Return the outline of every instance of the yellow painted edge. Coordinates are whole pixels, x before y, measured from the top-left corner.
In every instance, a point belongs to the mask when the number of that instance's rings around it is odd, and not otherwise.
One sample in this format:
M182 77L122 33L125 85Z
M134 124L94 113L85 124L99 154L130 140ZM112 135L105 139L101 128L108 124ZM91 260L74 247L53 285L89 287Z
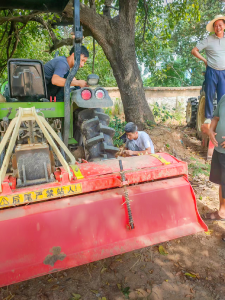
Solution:
M30 203L46 200L57 198L61 198L67 196L78 194L82 193L82 184L80 183L76 183L78 184L74 184L65 186L48 188L49 189L42 189L34 191L17 194L8 195L4 196L0 196L0 209L2 208L15 206Z

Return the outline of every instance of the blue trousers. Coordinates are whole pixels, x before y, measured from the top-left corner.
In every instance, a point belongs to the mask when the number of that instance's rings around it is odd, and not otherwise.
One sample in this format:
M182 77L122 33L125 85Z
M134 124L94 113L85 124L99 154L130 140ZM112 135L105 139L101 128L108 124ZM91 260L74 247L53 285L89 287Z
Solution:
M207 67L205 77L205 91L206 95L205 112L205 117L211 119L213 118L213 101L215 93L216 91L217 93L217 103L219 102L221 98L225 93L225 70L216 70L208 66Z

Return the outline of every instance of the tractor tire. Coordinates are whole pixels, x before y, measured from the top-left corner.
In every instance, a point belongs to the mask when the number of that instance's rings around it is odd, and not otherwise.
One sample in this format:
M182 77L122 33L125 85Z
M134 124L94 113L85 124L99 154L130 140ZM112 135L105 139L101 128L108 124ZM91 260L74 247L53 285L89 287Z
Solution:
M205 92L202 92L200 95L198 106L197 112L196 125L196 134L198 139L202 139L202 136L201 127L205 120Z
M187 103L186 110L186 118L187 126L193 128L197 127L196 126L196 118L197 112L198 102L197 98L189 98Z
M110 119L108 115L104 113L103 109L84 109L78 113L78 120L77 124L79 127L83 141L83 148L84 146L86 160L91 161L95 161L114 158L119 149L113 146L113 141L112 139L115 133L115 129L108 127Z
M202 92L199 99L197 112L196 125L196 134L198 139L202 139L201 125L204 123L205 119L205 93L203 90ZM214 112L217 106L217 99L216 94L213 101L213 110Z

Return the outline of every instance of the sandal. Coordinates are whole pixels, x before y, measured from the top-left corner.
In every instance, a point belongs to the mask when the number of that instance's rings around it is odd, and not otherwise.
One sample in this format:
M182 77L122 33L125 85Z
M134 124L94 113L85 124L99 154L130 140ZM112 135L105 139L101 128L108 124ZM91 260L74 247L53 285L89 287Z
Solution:
M225 221L225 218L221 218L219 215L218 211L214 211L216 212L206 213L207 214L203 215L203 219L205 220L209 220L213 221L216 220L221 221Z

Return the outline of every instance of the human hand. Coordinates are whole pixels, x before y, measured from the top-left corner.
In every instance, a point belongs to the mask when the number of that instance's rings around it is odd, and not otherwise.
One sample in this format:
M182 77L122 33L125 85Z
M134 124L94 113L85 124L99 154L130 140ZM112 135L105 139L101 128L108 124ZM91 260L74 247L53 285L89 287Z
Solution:
M77 80L77 85L81 87L81 88L88 87L88 85L86 81L84 80Z
M215 136L218 134L216 133L210 129L209 132L209 137L211 141L215 147L218 147L218 143L216 139L215 140Z
M204 60L204 63L207 68L207 60Z
M225 148L225 141L221 143L221 145L224 149ZM224 136L221 138L225 139L225 136Z
M134 153L134 151L130 150L124 150L124 154L128 156L132 156Z

